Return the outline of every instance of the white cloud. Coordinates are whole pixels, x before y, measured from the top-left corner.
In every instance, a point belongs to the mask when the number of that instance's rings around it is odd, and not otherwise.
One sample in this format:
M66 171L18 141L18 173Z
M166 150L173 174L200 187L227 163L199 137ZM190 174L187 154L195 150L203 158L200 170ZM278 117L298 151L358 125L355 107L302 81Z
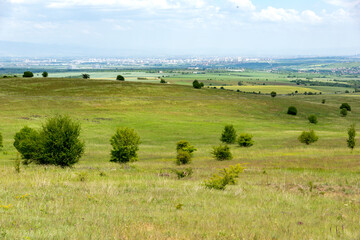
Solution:
M309 23L313 24L322 22L323 19L314 12L310 10L307 10L300 12L296 10L292 9L275 8L270 6L269 8L263 9L259 12L254 12L253 15L253 19L260 21L281 22L288 22L286 23L296 22Z
M252 2L250 1L252 0L227 0L230 2L234 4L238 7L243 10L252 10L252 11L256 9L256 8Z
M331 5L337 6L345 8L353 8L360 5L360 0L323 0L327 3Z

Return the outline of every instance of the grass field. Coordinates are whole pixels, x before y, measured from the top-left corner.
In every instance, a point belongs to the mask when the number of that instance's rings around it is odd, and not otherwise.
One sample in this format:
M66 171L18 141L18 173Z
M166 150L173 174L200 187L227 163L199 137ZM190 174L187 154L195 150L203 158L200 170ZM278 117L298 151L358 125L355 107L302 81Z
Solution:
M259 93L257 92L266 93L270 93L274 91L279 94L288 94L297 92L298 93L302 94L306 92L320 93L320 91L310 88L294 86L271 85L270 85L254 85L250 86L226 86L223 88L233 90L239 90L245 92L254 92Z
M350 124L358 122L360 110L359 96L354 94L278 96L274 98L264 95L245 94L217 89L195 89L189 86L97 80L67 79L4 79L0 81L0 131L4 138L4 148L0 156L0 238L9 239L360 239L360 151L356 148L352 153L346 146L347 129ZM46 118L57 114L67 114L82 124L82 136L86 144L85 154L79 163L72 168L61 168L35 165L21 166L21 173L15 173L14 163L18 155L12 145L14 134L24 126L39 128ZM109 140L116 128L124 126L134 128L142 138L139 154L139 161L126 166L110 163L110 147ZM232 144L233 161L216 162L210 154L212 146L218 145L221 132L226 124L233 124L238 133L244 132L254 134L255 146L244 149ZM223 191L205 189L203 182L219 169L236 163L247 164L236 185L228 187ZM184 138L197 147L191 167L195 170L192 177L178 180L171 169L181 169L175 165L175 143ZM301 132L313 128L319 137L319 141L309 146L299 143L297 139ZM348 101L353 111L345 118L339 115L339 105ZM290 105L296 106L299 113L296 117L285 114ZM309 114L317 114L319 122L316 126L306 121Z

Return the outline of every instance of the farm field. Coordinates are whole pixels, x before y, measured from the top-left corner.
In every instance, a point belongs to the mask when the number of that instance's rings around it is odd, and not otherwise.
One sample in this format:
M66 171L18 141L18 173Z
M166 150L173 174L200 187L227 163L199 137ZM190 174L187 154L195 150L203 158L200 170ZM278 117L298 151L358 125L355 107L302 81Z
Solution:
M39 78L27 79L17 78L0 80L0 130L4 139L4 148L0 155L0 238L7 239L360 239L360 151L357 147L351 152L346 146L347 129L353 123L359 123L360 111L359 94L349 94L277 96L247 94L210 88L195 89L190 86L195 76L174 75L165 79L173 84L110 81L97 79L106 77L90 73L95 79ZM12 144L14 134L24 126L40 129L47 117L65 113L82 124L82 138L86 145L85 153L80 162L72 168L30 165L21 167L20 174L14 171L14 162L19 156ZM139 161L124 166L110 162L110 138L118 127L133 127L141 137ZM212 147L218 145L221 132L226 124L233 124L238 133L251 133L254 137L255 145L247 149L232 145L233 161L215 161L211 155ZM204 182L220 169L240 163L246 166L236 185L228 186L224 191L204 188ZM175 166L176 142L185 138L197 148L192 163L184 167ZM238 81L238 76L218 77L208 75L196 79L204 81L206 86L210 83L224 83L234 87ZM309 146L300 143L297 139L301 132L312 128L319 137L319 141ZM179 180L171 169L193 168L193 176ZM340 117L339 107L342 102L350 103L352 110L347 117ZM282 94L304 86L278 85L277 91ZM288 106L297 106L298 116L286 115ZM310 124L306 118L311 114L315 114L320 122L316 125ZM135 73L132 78L159 76ZM287 79L277 76L273 81L288 83ZM253 75L244 77L247 81L262 77ZM264 93L272 87L259 85ZM261 81L272 81L269 76L264 75ZM248 88L253 86L238 86Z

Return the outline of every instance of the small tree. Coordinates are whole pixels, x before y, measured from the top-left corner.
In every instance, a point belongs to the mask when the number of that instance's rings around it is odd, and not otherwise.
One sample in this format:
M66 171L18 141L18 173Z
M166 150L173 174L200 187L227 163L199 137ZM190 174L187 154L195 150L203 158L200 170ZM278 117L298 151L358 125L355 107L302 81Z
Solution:
M229 146L225 145L220 145L218 146L214 146L212 152L211 152L215 159L220 160L218 161L231 160L232 158L232 154L231 154Z
M297 115L297 108L293 106L290 106L288 109L287 114L292 115Z
M162 77L160 80L160 83L167 83Z
M348 135L347 144L350 149L353 150L356 144L355 136L356 136L355 124L352 124L348 130Z
M340 107L340 109L346 109L347 111L351 111L351 106L347 103L342 103Z
M52 164L57 165L62 167L71 166L79 161L84 151L84 142L79 139L81 128L80 123L73 121L70 117L58 115L54 117L47 120L45 124L44 124L40 133L40 143L42 152L40 157L36 159L38 163L43 164Z
M30 71L25 71L23 75L24 78L31 78L35 75Z
M245 133L241 134L240 134L237 141L240 147L249 147L253 146L254 142L252 139L253 137L252 135Z
M118 128L116 131L115 135L111 136L110 142L113 148L111 151L111 157L110 161L113 162L125 163L130 162L137 161L138 157L137 152L139 148L139 144L141 143L139 135L136 133L134 129L126 128Z
M310 115L308 118L309 122L313 124L317 124L318 123L317 116L315 115Z
M82 74L82 78L85 79L89 79L90 77L90 75L88 74Z
M197 89L201 89L204 85L204 84L199 82L198 80L194 80L193 83L193 87Z
M23 158L23 163L27 165L28 164L32 162L33 160L35 161L40 157L42 152L43 153L41 140L39 132L33 129L26 126L25 125L19 132L15 134L14 139L15 140L13 144L14 146L21 155L22 160Z
M123 81L125 81L125 78L121 75L117 75L117 76L116 80Z
M274 97L272 98L276 97L277 93L274 91L273 91L270 93L271 97Z
M302 143L306 143L304 144L308 145L317 141L318 141L319 138L318 137L313 130L312 130L308 132L304 131L302 133L298 138L298 140Z
M42 75L44 78L48 77L48 72L44 71L42 74Z
M340 113L342 117L346 117L348 113L348 110L346 108L342 108L340 111Z
M182 140L178 142L177 141L176 148L177 154L176 163L177 165L186 164L190 163L192 158L193 154L197 149L193 146L187 141L186 140Z
M234 125L226 125L224 129L220 139L222 142L230 144L235 143L236 139L236 131L233 126Z
M325 104L326 103L326 99L322 99L322 104Z

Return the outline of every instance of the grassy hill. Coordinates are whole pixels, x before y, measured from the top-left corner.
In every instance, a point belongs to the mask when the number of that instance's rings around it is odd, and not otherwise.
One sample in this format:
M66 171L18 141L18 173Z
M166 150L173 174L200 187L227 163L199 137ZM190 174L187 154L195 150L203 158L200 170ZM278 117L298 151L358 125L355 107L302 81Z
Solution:
M0 155L0 179L2 186L0 190L0 235L7 239L216 239L289 239L300 238L355 239L360 237L358 227L360 208L360 163L359 150L350 151L346 146L347 128L351 123L358 122L360 114L360 95L305 95L272 97L264 95L245 94L219 89L195 89L191 87L178 85L73 79L5 79L0 81L0 130L4 138L4 150ZM82 136L86 144L85 155L74 168L67 169L31 165L23 166L19 174L14 171L13 164L18 155L12 146L14 134L24 126L39 128L46 118L57 114L67 114L82 124ZM142 142L139 153L140 161L125 167L109 162L110 156L109 140L116 128L124 126L134 128L140 134ZM230 161L220 162L214 160L210 154L212 147L220 143L219 138L225 124L233 124L238 133L246 132L254 135L255 146L249 148L231 147L234 159ZM202 183L220 168L246 162L247 169L241 176L237 185L228 187L224 192L205 189ZM194 171L193 177L179 181L171 170L175 165L175 143L184 138L198 148L191 165ZM299 143L297 139L301 132L313 128L319 137L319 141L309 146ZM353 111L345 118L339 116L339 105L348 101ZM288 106L296 106L299 114L294 117L286 114ZM311 125L306 118L311 114L318 115L318 125ZM182 209L175 208L182 203Z

